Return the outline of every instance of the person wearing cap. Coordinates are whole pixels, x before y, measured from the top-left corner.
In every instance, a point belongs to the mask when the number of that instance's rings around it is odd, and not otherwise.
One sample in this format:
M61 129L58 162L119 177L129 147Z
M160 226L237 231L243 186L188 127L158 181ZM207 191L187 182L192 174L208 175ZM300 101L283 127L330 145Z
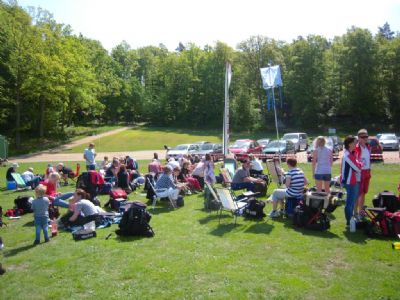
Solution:
M265 186L265 182L261 179L255 178L250 176L250 165L251 167L250 161L247 159L242 162L242 167L237 169L232 180L231 186L232 190L235 190L246 189L253 192L255 191L255 185L258 184L264 184Z
M95 145L94 143L90 143L87 149L84 150L84 156L83 156L86 161L86 165L87 171L96 169L96 165L95 158L97 154L96 155L95 149Z
M41 180L42 179L38 176L35 176L33 172L33 168L29 166L28 170L22 173L21 176L26 184L32 188L32 190L36 188Z
M164 167L164 170L157 181L155 186L156 192L160 197L168 197L173 200L177 200L180 192L184 187L183 186L179 186L174 183L172 174L173 172L173 168L172 168L168 165Z
M17 169L20 166L16 163L13 163L11 167L7 170L6 175L6 180L9 181L14 181L14 179L11 174L14 173L16 173Z
M363 208L365 200L365 196L368 192L371 175L371 146L367 143L368 139L368 133L366 129L360 129L357 134L358 138L358 141L355 148L355 152L357 160L361 163L361 179L359 189L359 194L357 202L354 208L355 217L360 219L360 214L364 214Z

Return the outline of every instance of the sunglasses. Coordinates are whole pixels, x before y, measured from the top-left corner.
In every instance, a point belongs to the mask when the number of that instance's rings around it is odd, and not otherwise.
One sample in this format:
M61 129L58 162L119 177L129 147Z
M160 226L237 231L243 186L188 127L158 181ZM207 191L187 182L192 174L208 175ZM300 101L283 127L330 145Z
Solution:
M369 137L367 136L359 136L359 138L366 139Z

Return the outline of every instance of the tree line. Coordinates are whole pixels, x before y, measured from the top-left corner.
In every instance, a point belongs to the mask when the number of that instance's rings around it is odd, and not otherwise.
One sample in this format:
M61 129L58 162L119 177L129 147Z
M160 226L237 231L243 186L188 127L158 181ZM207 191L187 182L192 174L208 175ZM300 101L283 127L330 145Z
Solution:
M346 33L331 40L316 35L300 36L289 43L262 36L253 36L242 42L234 49L220 41L202 48L194 44L180 44L176 51L170 51L163 45L133 49L124 41L109 52L99 42L80 35L74 35L70 26L57 23L48 11L38 8L30 8L26 11L13 2L0 1L0 132L14 139L17 147L24 136L35 136L39 138L62 134L66 127L76 124L101 123L135 123L142 122L162 126L183 126L193 128L221 128L224 103L224 85L225 61L231 62L233 73L230 91L231 107L231 129L236 130L268 129L273 127L273 112L268 110L266 93L263 89L259 70L270 62L281 65L284 86L281 94L276 92L279 118L285 125L305 130L323 127L366 126L372 128L382 126L400 129L400 35L391 31L389 23L379 27L376 34L362 28L352 27Z

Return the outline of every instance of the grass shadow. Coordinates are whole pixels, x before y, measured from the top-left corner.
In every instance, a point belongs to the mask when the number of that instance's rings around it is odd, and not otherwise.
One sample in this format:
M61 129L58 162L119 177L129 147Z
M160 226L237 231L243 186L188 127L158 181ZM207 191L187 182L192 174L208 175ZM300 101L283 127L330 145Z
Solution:
M218 213L216 214L212 214L210 213L209 215L203 218L198 220L200 224L204 225L205 224L209 222L219 218L219 214ZM228 216L223 216L220 218L225 218Z
M348 239L346 240L350 241L354 243L361 244L366 244L366 241L369 237L363 232L355 232L357 233L350 232L346 230L343 233L343 235Z
M24 224L23 227L30 227L34 226L34 221L32 221L34 220L30 221Z
M31 245L27 245L12 249L8 251L5 251L4 256L7 257L11 257L16 255L20 253L21 252L23 252L35 247L36 247L36 245L30 244Z
M140 236L121 236L116 234L115 240L117 240L119 242L130 242L139 240L148 238L150 237Z
M237 228L238 224L234 224L232 221L232 223L226 224L219 224L219 226L210 232L210 234L221 237L227 233L228 233Z
M323 238L327 238L331 239L335 238L342 239L338 235L332 232L328 231L321 231L303 228L292 228L296 231L302 233L302 235L309 236L313 236Z
M246 229L244 232L248 233L265 234L269 234L272 230L275 227L271 224L269 224L265 222L257 222Z

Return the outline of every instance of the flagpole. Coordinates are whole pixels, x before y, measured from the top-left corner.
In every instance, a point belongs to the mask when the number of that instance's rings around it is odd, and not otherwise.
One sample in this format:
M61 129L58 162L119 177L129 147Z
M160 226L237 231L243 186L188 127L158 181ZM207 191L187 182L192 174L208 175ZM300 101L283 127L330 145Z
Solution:
M223 131L223 152L225 158L228 153L228 149L229 133L229 70L230 65L227 61L226 65L225 80L225 95L224 110Z

